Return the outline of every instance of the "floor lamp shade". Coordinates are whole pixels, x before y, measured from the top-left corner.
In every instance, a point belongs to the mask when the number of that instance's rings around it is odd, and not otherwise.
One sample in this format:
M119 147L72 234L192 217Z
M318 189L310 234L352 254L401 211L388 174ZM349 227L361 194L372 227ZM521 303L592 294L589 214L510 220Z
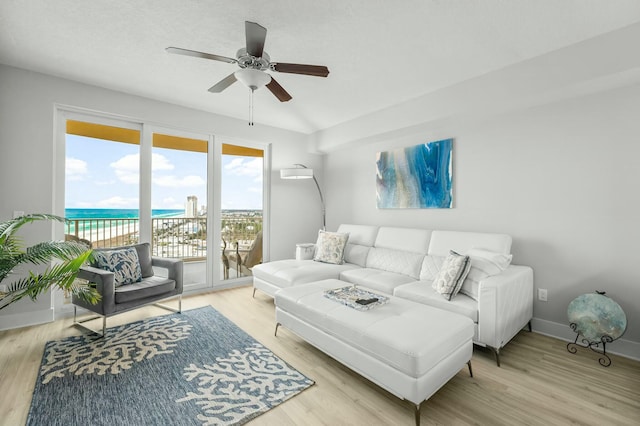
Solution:
M314 177L313 173L313 169L307 168L291 168L287 169L280 169L280 177L283 179L310 179Z
M324 198L321 190L317 180L314 175L313 170L301 164L295 164L296 168L281 169L280 172L281 179L313 179L317 188L320 198L321 204L322 220L323 226L323 230L326 229L326 211L325 207Z

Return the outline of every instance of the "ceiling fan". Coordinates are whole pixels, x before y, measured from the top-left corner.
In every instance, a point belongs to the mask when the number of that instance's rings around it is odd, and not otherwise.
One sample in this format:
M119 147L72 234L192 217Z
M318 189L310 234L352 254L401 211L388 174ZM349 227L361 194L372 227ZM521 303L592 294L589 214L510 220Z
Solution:
M213 93L220 93L238 80L251 90L250 105L250 118L249 125L253 125L253 91L265 86L282 102L287 102L293 98L266 70L278 72L324 77L328 77L329 71L326 66L271 62L268 54L264 50L267 29L256 23L245 21L246 47L237 50L236 59L228 57L180 48L174 47L169 47L165 50L170 53L219 61L238 65L240 69L226 77L207 90Z

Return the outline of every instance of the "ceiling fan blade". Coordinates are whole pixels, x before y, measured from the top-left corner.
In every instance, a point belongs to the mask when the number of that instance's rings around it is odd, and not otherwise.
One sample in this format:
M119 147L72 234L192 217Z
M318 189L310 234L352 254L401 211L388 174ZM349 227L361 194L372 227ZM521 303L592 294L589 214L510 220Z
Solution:
M290 73L306 75L321 77L327 77L329 73L327 66L309 65L286 63L271 63L271 69L278 72Z
M262 57L266 37L267 29L258 24L253 22L245 21L246 49L247 53L255 57Z
M292 99L291 95L272 77L270 82L265 86L282 102L286 102Z
M234 73L233 73L228 76L222 80L215 84L215 85L208 89L209 92L216 93L220 93L232 84L237 81L236 77L235 77Z
M236 63L237 61L236 59L202 52L185 49L174 47L169 47L165 49L169 53L178 54L182 55L202 58L207 59L230 63Z

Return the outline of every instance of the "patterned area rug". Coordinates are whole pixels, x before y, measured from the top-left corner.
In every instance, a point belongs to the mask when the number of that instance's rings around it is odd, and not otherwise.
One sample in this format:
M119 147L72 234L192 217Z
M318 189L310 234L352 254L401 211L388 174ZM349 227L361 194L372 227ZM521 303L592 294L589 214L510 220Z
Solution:
M27 425L241 425L310 387L314 382L291 367L210 306L176 314L156 317L108 329L105 339L95 339L90 336L77 336L47 342L33 396Z

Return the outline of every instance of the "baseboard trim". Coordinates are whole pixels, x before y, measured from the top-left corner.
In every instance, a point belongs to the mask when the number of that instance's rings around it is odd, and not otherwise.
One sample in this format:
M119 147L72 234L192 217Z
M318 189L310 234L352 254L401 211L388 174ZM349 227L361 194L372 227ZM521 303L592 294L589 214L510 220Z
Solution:
M575 341L576 333L567 324L563 324L537 318L532 318L532 328L534 332L556 338L564 341L571 342ZM607 344L607 353L609 353L640 361L640 343L621 338L611 343Z
M53 322L54 320L54 308L48 308L48 309L5 315L0 316L0 331L19 328Z

